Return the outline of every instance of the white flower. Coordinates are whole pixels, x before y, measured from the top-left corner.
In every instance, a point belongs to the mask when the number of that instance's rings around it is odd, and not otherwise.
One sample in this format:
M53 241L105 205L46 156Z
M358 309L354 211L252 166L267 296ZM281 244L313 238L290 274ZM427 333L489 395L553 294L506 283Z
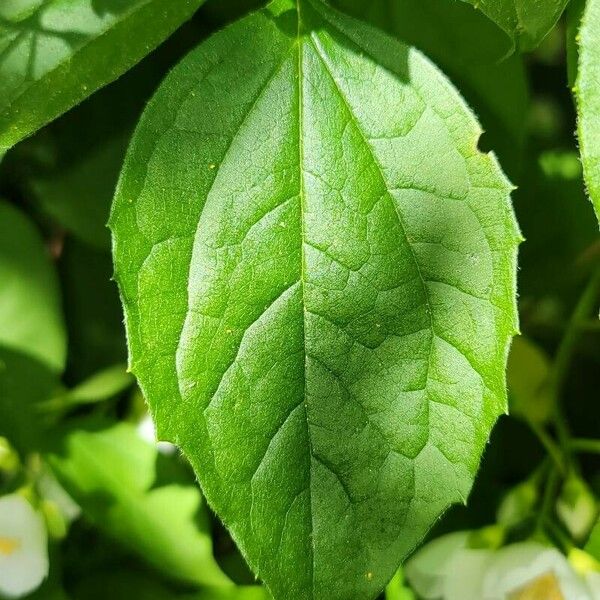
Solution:
M175 453L177 449L176 446L168 442L161 441L157 441L155 426L150 415L146 414L140 421L137 426L138 435L147 442L156 446L159 452L166 455L171 455Z
M36 589L48 574L47 534L42 516L34 510L30 503L18 493L0 497L0 594L12 598L20 597Z
M510 545L498 550L468 548L468 533L461 532L442 537L428 544L409 561L405 568L407 579L420 596L428 600L527 600L537 598L547 600L600 600L600 573L587 573L584 578L575 571L565 556L556 549L536 542L526 542Z
M556 549L534 542L526 542L508 546L496 552L487 569L483 582L482 597L491 600L518 600L538 597L550 600L590 600L588 589L584 581L573 569L564 555Z
M426 600L434 600L442 597L444 583L447 577L449 564L456 552L466 547L469 534L468 532L456 532L436 539L426 545L405 564L405 573L408 580L417 593Z
M591 600L600 600L600 572L589 572L584 576L588 587L589 588Z

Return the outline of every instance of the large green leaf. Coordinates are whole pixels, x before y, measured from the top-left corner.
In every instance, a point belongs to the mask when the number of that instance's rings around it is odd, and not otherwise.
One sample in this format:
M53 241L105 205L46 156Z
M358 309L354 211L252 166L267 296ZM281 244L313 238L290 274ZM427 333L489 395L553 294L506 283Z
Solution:
M476 150L480 130L470 111L447 80L422 55L373 28L335 12L317 0L280 0L216 34L192 53L170 74L144 113L128 154L111 216L117 274L125 307L132 366L152 407L160 436L178 443L193 464L208 499L232 533L255 572L262 577L276 598L373 598L391 577L398 565L450 503L466 499L492 424L506 406L504 373L508 343L515 330L515 257L519 235L509 203L510 186L493 157Z
M184 486L177 482L156 485L157 449L141 439L133 426L121 423L112 427L97 431L81 429L74 430L67 435L61 449L50 454L50 463L61 482L86 514L98 527L171 577L195 584L230 586L230 582L217 566L213 558L208 519L199 490L191 485Z
M578 135L585 182L597 216L600 221L600 89L598 83L600 79L600 0L588 0L584 11L578 36L579 44L579 58L576 83L574 89L577 103L578 119Z
M0 132L0 153L58 116L104 85L114 80L152 50L193 14L203 0L73 0L66 2L59 0L3 0L0 4Z
M0 345L22 353L55 371L60 371L64 366L66 354L66 337L61 313L59 293L55 271L38 232L28 218L17 209L0 200Z
M554 26L560 17L569 0L462 0L471 4L477 9L483 12L503 30L510 38L515 46L524 51L530 50L536 47Z

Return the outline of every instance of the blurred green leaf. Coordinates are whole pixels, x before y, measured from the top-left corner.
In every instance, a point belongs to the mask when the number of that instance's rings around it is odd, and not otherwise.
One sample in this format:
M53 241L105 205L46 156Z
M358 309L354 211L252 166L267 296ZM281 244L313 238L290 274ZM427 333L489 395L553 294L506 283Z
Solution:
M534 423L545 423L551 417L553 409L552 399L548 386L548 380L550 373L550 361L542 349L530 340L523 336L517 336L513 341L508 359L507 378L511 413Z
M585 548L586 551L593 556L596 560L600 561L600 520L598 520L591 533Z
M203 0L74 0L67 3L57 0L37 0L24 3L20 0L3 0L0 6L0 78L3 84L0 88L0 150L8 148L29 135L129 69L166 38L199 7Z
M127 360L125 334L122 319L122 313L116 284L112 280L112 262L109 254L81 243L70 238L66 242L59 264L62 283L69 344L67 375L70 383L79 383L84 379L93 375L99 370Z
M399 569L386 587L385 592L385 600L415 600L415 595L405 584L405 578L402 569Z
M519 188L514 194L514 205L525 240L520 249L519 286L522 306L530 297L537 298L546 297L559 299L570 291L579 280L577 265L585 250L598 239L598 230L590 204L585 196L580 162L574 150L554 150L542 152L539 157L532 153Z
M197 585L232 585L214 561L208 519L204 502L198 488L194 485L164 484L155 488L157 452L154 446L141 440L133 426L121 423L99 431L76 429L67 434L58 450L51 453L49 461L58 479L89 519L102 530L170 577Z
M59 372L64 368L66 352L66 336L61 311L59 291L55 272L48 253L35 227L23 213L8 203L0 200L0 345L28 355L53 371Z
M592 528L598 517L598 503L593 493L585 481L578 475L571 473L563 483L562 489L556 505L556 510L559 517L573 538L578 542L584 541Z
M264 588L257 586L232 586L226 589L211 588L192 593L177 592L165 586L162 582L143 573L130 570L127 571L107 572L87 578L78 585L73 593L73 600L105 600L109 598L113 600L172 600L270 600L271 597Z
M197 594L190 595L186 595L183 600L270 600L272 597L266 589L258 586L239 586L225 590L205 590L201 591Z
M47 401L40 404L39 408L46 411L51 410L67 409L75 406L100 402L111 398L124 391L134 383L134 377L128 372L125 364L117 364L95 374L75 387L60 394Z
M39 447L41 441L43 425L35 408L38 403L48 399L57 387L59 383L56 375L44 364L24 354L0 346L0 435L6 437L16 449L23 453Z
M110 247L110 237L106 224L108 216L108 210L129 138L129 129L120 135L97 144L90 143L86 152L73 164L64 166L47 177L33 178L30 183L33 192L43 210L80 239L96 247L107 249ZM87 135L76 134L81 138L89 139Z
M512 41L515 47L522 51L527 51L535 48L556 24L569 0L462 0L470 3L478 10L482 11L506 33Z

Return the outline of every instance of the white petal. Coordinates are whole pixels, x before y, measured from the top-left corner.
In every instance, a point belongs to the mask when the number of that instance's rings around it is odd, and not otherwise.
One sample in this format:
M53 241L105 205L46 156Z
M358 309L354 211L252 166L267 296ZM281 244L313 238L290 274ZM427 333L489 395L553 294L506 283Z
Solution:
M54 502L58 507L64 519L69 523L73 521L79 517L81 513L81 509L64 489L50 470L46 467L41 474L37 481L38 488L40 493L44 499Z
M588 588L591 595L591 600L600 600L600 573L596 572L588 572L585 577Z
M423 598L427 600L435 600L442 597L444 582L449 565L455 553L466 546L469 532L456 532L436 539L426 545L415 554L405 565L405 574L407 579L416 592Z
M455 553L448 566L447 573L443 588L443 596L444 600L481 600L483 583L487 568L494 555L494 551L483 549L463 549Z
M496 552L488 568L484 578L482 598L486 600L504 600L509 593L524 587L541 577L550 573L554 575L558 581L563 597L567 600L590 600L585 585L580 577L573 570L567 560L557 549L548 547L534 542L523 543L510 545Z
M48 573L47 533L43 519L33 508L25 498L18 494L11 494L0 498L0 539L3 543L3 547L0 551L0 594L14 598L27 594L39 586Z

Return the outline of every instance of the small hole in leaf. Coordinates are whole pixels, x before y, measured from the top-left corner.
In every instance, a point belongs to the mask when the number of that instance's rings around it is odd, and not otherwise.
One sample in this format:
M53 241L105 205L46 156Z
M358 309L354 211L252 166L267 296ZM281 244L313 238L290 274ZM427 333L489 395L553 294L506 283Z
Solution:
M493 150L492 146L490 142L488 133L484 131L481 134L478 140L477 145L478 150L483 153L487 153Z

